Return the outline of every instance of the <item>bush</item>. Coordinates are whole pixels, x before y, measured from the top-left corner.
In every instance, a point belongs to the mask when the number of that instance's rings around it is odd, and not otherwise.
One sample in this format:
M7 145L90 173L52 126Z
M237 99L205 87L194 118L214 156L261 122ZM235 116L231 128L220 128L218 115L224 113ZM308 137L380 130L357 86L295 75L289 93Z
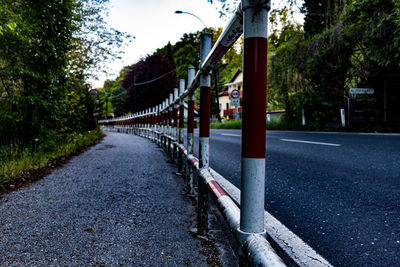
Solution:
M240 119L238 120L230 120L223 122L213 122L210 124L210 128L213 129L241 129L242 127L242 120Z
M77 152L84 147L92 144L102 136L101 130L97 128L97 129L80 134L76 133L53 134L41 140L35 139L33 144L30 147L22 148L10 154L7 146L0 147L0 159L2 163L0 166L0 185L5 181L12 180L15 176L28 170L37 169L42 167L52 160L59 157L68 156Z

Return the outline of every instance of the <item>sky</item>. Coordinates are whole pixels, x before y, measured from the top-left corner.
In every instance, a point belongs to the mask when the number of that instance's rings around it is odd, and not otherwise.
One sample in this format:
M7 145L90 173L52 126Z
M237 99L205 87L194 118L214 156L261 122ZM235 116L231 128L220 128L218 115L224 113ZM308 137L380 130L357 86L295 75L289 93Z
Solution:
M108 67L108 71L112 74L108 76L103 75L99 76L99 80L91 82L94 87L102 87L105 79L115 79L118 75L120 70L125 66L133 64L140 60L141 58L153 53L156 49L165 46L170 41L173 45L181 38L184 33L194 32L204 29L203 25L199 20L192 16L187 14L175 14L176 9L192 13L201 18L208 27L223 27L228 23L220 18L216 9L216 5L212 5L205 0L110 0L110 5L109 16L105 19L110 26L120 31L126 32L136 38L124 49L125 53L120 60L114 60Z
M181 38L184 33L196 32L204 28L203 24L196 18L187 14L175 14L176 9L192 13L198 16L209 27L225 27L228 21L221 19L217 10L217 4L211 4L204 0L110 0L110 6L109 15L105 19L111 27L136 37L124 50L125 53L121 59L117 59L108 65L108 71L111 75L99 75L98 80L90 80L93 87L102 87L105 79L115 79L118 75L121 69L125 66L134 64L146 55L151 54L158 48L165 46L168 42L175 43Z

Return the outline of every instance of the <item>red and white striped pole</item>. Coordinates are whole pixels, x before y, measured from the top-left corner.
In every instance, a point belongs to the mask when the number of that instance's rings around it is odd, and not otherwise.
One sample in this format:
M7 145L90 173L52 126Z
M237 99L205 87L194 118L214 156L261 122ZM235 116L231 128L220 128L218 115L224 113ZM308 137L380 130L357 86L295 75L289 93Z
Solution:
M243 18L244 45L243 66L243 111L242 142L241 190L240 226L239 231L244 235L256 233L265 233L264 224L265 167L266 123L266 101L267 79L267 23L269 6L269 2L257 0L242 0Z
M151 128L152 132L152 141L155 142L156 140L156 131L155 133L156 127L156 109L155 105L152 109L152 130Z
M161 104L158 104L156 107L156 111L155 128L156 134L155 136L156 140L156 144L159 144L159 140L160 124L160 108Z
M209 168L209 151L210 107L210 97L211 77L211 73L200 73L200 124L199 147L199 167L207 169ZM208 192L207 187L203 179L198 179L198 209L197 214L198 226L198 235L205 235L208 230ZM203 64L211 49L212 37L212 33L203 33L201 36L201 43L200 52L201 64Z
M179 90L178 88L174 88L173 110L173 132L172 134L175 141L173 144L173 150L172 157L175 158L177 157L177 150L176 143L178 140L178 111L179 107L177 102L178 98Z
M147 137L148 135L148 115L149 117L148 113L148 109L145 109L144 112L144 137Z
M179 90L178 88L174 88L174 97L173 101L174 101L173 107L174 105L173 116L173 126L174 128L173 133L173 137L176 139L178 139L178 111L179 107L177 102L179 95Z
M187 146L186 146L188 151L187 153L189 159L189 155L193 155L193 151L194 129L194 94L193 92L189 92L188 99L188 105L187 128ZM192 167L191 165L188 161L186 164L186 183L188 188L188 192L189 194L193 194L193 182ZM188 87L190 87L194 79L195 75L195 68L193 67L189 67L188 70Z
M167 104L168 106L168 98L164 101L163 106L163 143L163 149L166 150L166 135L167 131L168 113Z
M179 145L183 146L183 142L184 138L183 139L184 119L184 103L183 99L179 99L179 122L178 137L177 137ZM178 172L181 173L183 168L183 155L181 149L178 149ZM185 81L184 79L180 79L179 88L179 97L181 97L185 89Z
M171 155L171 140L172 132L173 120L172 122L173 114L173 93L170 93L169 96L169 113L168 111L169 117L169 123L168 140L167 144L168 146L167 150L169 155Z

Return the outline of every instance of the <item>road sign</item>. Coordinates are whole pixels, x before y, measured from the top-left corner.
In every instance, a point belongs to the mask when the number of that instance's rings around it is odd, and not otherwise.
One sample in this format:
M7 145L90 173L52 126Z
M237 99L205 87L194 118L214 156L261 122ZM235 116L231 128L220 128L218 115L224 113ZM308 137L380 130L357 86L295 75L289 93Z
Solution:
M372 88L350 88L349 94L350 93L351 95L362 94L374 94L374 89Z
M238 99L240 97L240 93L239 90L235 89L231 91L231 99Z
M231 98L231 105L236 107L240 106L240 99L238 98Z

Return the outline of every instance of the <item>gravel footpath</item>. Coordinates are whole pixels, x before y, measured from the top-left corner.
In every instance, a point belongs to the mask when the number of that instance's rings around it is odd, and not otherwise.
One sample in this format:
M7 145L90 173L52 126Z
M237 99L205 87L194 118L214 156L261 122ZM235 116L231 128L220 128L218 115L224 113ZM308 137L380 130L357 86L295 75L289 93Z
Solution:
M192 237L188 231L193 222L194 209L189 200L180 194L183 184L182 178L171 174L176 169L168 161L167 156L152 143L145 139L130 135L108 133L103 142L93 147L86 152L74 158L64 166L38 182L4 196L0 200L0 266L120 266L207 266L206 258L201 253L201 242Z

